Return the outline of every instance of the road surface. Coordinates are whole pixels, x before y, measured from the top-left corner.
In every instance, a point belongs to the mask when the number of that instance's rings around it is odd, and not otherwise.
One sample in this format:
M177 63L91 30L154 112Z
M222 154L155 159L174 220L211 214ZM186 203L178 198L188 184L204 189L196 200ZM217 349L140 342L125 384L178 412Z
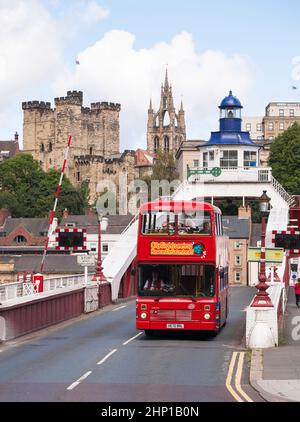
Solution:
M243 339L245 332L245 309L253 296L254 290L247 287L230 287L230 312L227 324L216 337L206 334L169 333L150 339L135 329L135 301L111 306L94 314L43 331L25 339L19 339L0 346L0 401L84 402L88 401L105 402L211 402L262 401L259 395L248 385L249 356L243 345Z

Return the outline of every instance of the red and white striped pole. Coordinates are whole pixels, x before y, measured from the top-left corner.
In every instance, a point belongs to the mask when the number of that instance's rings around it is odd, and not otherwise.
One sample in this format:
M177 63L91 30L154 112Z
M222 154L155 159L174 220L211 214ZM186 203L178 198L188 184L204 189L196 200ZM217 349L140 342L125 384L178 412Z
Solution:
M72 137L73 136L69 135L68 140L68 144L65 153L63 164L61 169L61 173L57 189L56 194L53 210L52 210L49 222L48 232L43 255L40 267L40 273L42 274L43 272L45 259L47 252L48 248L49 240L52 230L52 225L55 215L57 205L59 196L61 190L61 186L65 170L67 160L70 146Z

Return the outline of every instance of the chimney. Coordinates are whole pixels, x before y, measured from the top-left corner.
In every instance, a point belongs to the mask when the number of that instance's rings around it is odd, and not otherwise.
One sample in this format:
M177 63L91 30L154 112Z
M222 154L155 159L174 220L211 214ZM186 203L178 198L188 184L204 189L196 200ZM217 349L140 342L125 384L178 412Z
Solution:
M6 208L1 208L0 211L0 226L1 228L4 224L7 218L11 215L9 210Z
M19 135L17 131L16 130L14 137L15 142L18 142L19 139Z
M249 219L251 220L252 215L252 211L250 206L249 205L243 206L241 205L238 210L238 218L241 219Z
M63 212L63 217L65 220L68 216L68 214L69 216L68 211L66 207Z

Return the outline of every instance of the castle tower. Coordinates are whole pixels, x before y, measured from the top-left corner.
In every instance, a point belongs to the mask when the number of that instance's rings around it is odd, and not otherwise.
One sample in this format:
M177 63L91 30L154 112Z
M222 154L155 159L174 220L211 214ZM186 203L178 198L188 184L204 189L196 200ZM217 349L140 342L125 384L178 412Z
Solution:
M147 138L147 149L150 154L156 153L160 150L166 152L171 152L175 154L179 147L182 141L186 141L186 136L185 115L182 102L181 103L181 108L177 114L175 110L172 91L172 86L169 82L168 77L168 71L166 70L165 80L164 85L161 86L161 94L160 107L157 112L154 111L151 99L148 111Z

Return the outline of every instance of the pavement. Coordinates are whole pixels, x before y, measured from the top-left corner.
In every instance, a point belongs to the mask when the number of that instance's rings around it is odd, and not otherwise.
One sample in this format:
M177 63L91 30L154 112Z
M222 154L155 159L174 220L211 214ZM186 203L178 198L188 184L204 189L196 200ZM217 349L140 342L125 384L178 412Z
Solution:
M279 341L279 347L268 349L260 349L252 351L252 358L250 376L250 383L260 394L265 400L273 402L300 402L300 308L296 308L294 290L290 286L288 294L288 300L284 323L283 337Z

